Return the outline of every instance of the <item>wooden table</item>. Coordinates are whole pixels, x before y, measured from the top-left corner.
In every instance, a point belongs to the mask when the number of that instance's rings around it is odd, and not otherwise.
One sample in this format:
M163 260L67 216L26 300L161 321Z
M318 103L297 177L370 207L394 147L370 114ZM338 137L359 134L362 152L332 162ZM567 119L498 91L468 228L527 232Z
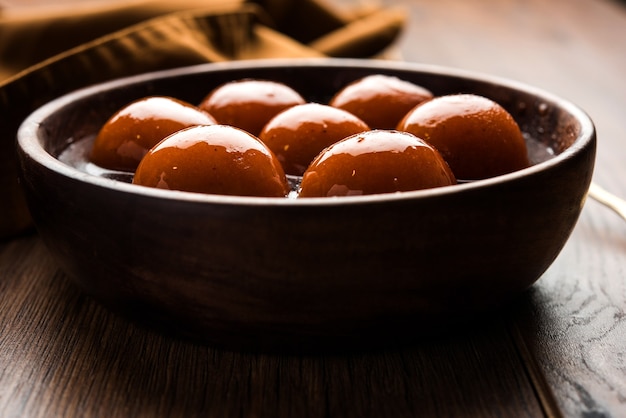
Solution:
M36 234L0 243L0 417L173 417L288 416L292 417L437 416L517 416L626 417L626 222L594 200L588 200L575 230L560 256L542 278L509 309L461 331L457 330L407 346L371 351L317 355L281 355L233 352L174 339L147 330L114 315L80 292L57 266ZM494 0L477 2L412 0L388 2L405 4L411 20L398 45L404 60L460 67L520 80L563 96L584 108L596 122L599 140L595 182L621 196L626 195L626 4L603 0Z

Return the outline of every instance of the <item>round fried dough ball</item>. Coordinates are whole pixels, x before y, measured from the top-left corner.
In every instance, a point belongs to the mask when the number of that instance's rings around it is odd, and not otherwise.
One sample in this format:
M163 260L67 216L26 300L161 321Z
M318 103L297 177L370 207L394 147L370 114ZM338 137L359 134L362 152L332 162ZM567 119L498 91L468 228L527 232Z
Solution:
M303 176L299 198L362 195L408 191L452 185L456 183L455 177L445 161L435 149L424 141L409 133L389 130L373 130L354 135L338 142L324 150L311 164Z
M285 173L298 176L302 175L313 159L325 148L346 137L369 129L368 125L357 117L346 111L326 105L314 103L308 103L292 107L278 114L266 124L259 137L275 154L283 166Z
M474 180L487 178L511 172L528 167L530 163L525 141L519 126L510 114L499 104L485 97L472 94L459 94L436 97L413 108L398 125L397 130L409 132L423 139L435 147L448 162L457 179Z
M398 123L412 108L426 100L432 99L433 95L430 91L416 84L401 79L397 77L378 74L374 74L359 79L341 89L330 101L330 105L350 112L357 116L365 122L373 129L395 129Z
M247 131L253 135L258 136L263 127L270 119L283 110L296 105L305 103L304 98L297 92L285 84L268 80L244 79L222 84L209 93L198 106L212 115L221 124L234 126Z
M226 195L272 197L285 197L290 191L283 169L273 153L257 138L241 129L224 125L195 126L179 131L166 138L147 153L136 170L133 183L150 187L204 193Z
M189 103L171 97L161 96L151 96L134 101L119 110L103 125L96 138L91 152L90 159L94 164L113 170L134 171L142 158L151 148L164 138L177 131L191 126L216 124L215 118Z

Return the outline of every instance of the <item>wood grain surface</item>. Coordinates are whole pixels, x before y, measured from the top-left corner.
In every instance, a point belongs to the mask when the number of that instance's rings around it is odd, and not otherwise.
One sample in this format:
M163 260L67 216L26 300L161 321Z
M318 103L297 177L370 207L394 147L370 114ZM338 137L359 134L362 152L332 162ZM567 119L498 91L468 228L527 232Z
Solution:
M308 355L235 352L176 339L147 330L114 315L80 292L60 270L36 233L0 243L0 417L328 417L478 416L483 417L626 417L626 222L594 200L588 200L569 242L550 269L513 307L464 329L442 330L441 336L418 339L414 344L373 351ZM478 2L410 0L386 2L404 5L411 19L397 46L403 60L453 66L519 80L568 98L589 113L597 125L599 142L595 181L613 193L626 198L626 48L626 6L609 0L491 0Z

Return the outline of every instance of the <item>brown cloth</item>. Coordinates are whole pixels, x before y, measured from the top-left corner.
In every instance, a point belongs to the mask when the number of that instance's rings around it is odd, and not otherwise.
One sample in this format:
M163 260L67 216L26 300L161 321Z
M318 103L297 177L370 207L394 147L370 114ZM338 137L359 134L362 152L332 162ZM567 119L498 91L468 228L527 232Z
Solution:
M371 58L383 53L399 35L405 22L403 10L374 8L342 10L320 0L183 0L174 2L161 0L135 0L104 2L74 1L68 4L33 8L0 8L0 240L29 228L30 220L18 181L18 165L15 150L16 132L21 122L34 110L46 102L78 88L120 77L146 72L211 62L234 60L272 58L336 57Z

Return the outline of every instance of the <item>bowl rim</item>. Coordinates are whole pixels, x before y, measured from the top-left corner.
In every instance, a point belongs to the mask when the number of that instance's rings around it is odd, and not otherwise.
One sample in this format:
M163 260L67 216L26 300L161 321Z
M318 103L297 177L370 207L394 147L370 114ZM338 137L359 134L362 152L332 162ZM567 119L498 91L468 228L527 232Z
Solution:
M40 106L22 121L17 132L17 144L18 150L43 167L60 175L98 187L119 192L166 200L225 205L269 206L337 206L379 203L427 198L459 193L514 181L555 167L593 145L595 138L595 126L587 113L574 103L540 88L519 81L469 70L441 65L372 59L328 58L300 58L296 59L263 59L208 63L138 74L95 84L69 92ZM316 67L348 67L369 70L413 71L435 75L443 75L499 85L503 87L528 93L548 102L552 102L573 116L580 123L580 133L571 145L554 157L520 170L497 176L465 183L428 189L380 194L335 197L287 198L220 195L160 189L132 184L91 174L64 163L46 151L38 134L39 128L43 121L57 110L80 98L92 95L98 91L114 89L131 84L140 84L152 79L159 79L220 70L234 69Z

